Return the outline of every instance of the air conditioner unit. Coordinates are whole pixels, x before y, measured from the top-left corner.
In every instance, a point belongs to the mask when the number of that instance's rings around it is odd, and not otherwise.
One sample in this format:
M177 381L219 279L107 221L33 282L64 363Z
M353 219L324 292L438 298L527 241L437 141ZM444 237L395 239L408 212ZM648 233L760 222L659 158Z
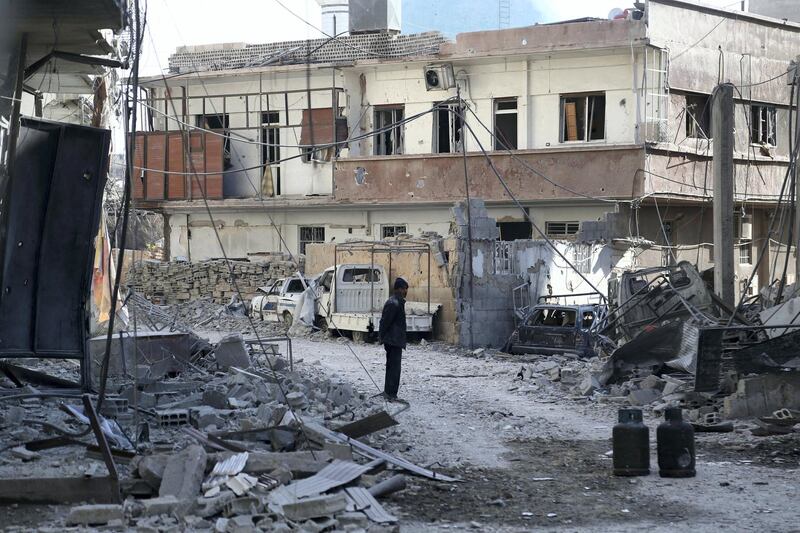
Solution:
M427 91L440 90L447 90L456 87L453 65L449 63L444 64L435 64L426 66L424 72L425 83Z

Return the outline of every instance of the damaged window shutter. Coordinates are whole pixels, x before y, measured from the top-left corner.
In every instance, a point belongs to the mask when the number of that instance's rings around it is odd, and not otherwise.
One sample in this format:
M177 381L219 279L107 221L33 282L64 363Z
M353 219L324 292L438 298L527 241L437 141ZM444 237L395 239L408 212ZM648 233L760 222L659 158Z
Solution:
M348 137L347 117L337 117L334 121L332 108L315 108L313 109L304 109L302 118L301 127L300 145L305 146L315 146L328 145L334 142L344 142ZM335 124L336 137L334 141L334 122Z

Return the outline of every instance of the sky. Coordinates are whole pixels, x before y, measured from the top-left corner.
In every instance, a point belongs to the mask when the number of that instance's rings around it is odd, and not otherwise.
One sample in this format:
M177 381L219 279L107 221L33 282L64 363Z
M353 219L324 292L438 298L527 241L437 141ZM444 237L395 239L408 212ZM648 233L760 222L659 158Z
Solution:
M315 0L280 0L284 7L275 0L153 0L147 0L148 12L147 30L143 45L143 56L140 71L142 75L155 75L167 69L169 56L180 45L191 45L242 42L253 44L288 40L316 38L323 36L307 24L303 20L318 28L321 24L320 8ZM585 17L606 17L613 7L626 7L626 0L512 0L511 26L519 26ZM436 24L436 20L451 20L450 12L439 13L440 8L433 6L451 4L458 5L463 13L474 13L474 17L462 14L454 23L459 32L467 24L474 23L479 27L466 29L483 29L488 23L490 16L477 6L482 5L484 0L403 0L411 15L416 4L428 3L434 12L431 21L422 21L416 16L407 22L405 32L410 33L436 28L424 27ZM728 0L705 0L708 4L735 7L741 3ZM289 13L287 8L296 14Z

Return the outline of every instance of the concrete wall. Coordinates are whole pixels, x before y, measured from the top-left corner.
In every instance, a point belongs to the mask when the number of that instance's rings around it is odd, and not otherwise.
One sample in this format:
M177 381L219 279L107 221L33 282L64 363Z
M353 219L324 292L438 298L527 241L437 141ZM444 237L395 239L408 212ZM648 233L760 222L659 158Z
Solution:
M493 154L492 161L516 198L520 200L549 200L580 199L573 191L592 197L609 198L623 198L641 194L642 177L637 171L644 167L644 152L640 147L630 147L600 150L587 148L518 153L519 161L504 153ZM355 203L380 202L428 201L453 202L466 197L463 160L461 155L442 154L433 156L380 157L340 160L337 164L336 199ZM508 194L481 154L468 153L467 160L471 196L484 198L488 201L508 201ZM352 178L358 167L365 168L368 174L362 185ZM548 179L531 171L531 167L544 174Z
M429 205L419 203L393 206L373 206L357 209L334 205L275 209L261 208L213 208L215 222L224 247L230 257L245 258L273 251L280 251L295 255L299 254L299 226L320 226L325 228L326 242L344 242L349 239L372 240L381 239L383 225L405 225L410 236L419 237L426 233L435 233L445 237L451 233L452 215L449 205ZM169 259L189 258L193 261L222 257L216 235L205 210L187 209L168 215ZM571 202L561 202L557 204L529 204L528 211L533 221L544 230L546 222L559 222L601 219L608 211L614 209L614 204ZM505 205L490 205L487 210L492 217L505 222L521 222L525 219L518 207ZM307 266L307 273L313 274L331 265Z

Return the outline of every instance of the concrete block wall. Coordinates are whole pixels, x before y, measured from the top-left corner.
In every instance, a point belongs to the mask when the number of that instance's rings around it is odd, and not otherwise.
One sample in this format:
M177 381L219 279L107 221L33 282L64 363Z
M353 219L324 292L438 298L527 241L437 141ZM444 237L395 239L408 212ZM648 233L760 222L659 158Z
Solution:
M458 327L456 332L460 344L469 347L502 347L514 329L513 298L513 288L522 283L520 276L495 274L494 263L495 242L500 237L495 218L489 217L483 199L471 199L469 207L469 228L466 202L457 203L452 209L455 220L457 240L450 256L452 264L451 275L457 296L456 312ZM472 244L468 240L470 233L471 229Z
M216 303L227 304L236 293L236 286L241 292L245 302L249 302L255 295L259 287L268 285L275 280L293 275L298 269L297 265L290 261L276 261L259 263L243 261L231 261L231 267L223 260L213 260L195 263L174 262L142 261L134 264L128 274L128 285L155 303L164 304L182 303L201 297L211 297Z

